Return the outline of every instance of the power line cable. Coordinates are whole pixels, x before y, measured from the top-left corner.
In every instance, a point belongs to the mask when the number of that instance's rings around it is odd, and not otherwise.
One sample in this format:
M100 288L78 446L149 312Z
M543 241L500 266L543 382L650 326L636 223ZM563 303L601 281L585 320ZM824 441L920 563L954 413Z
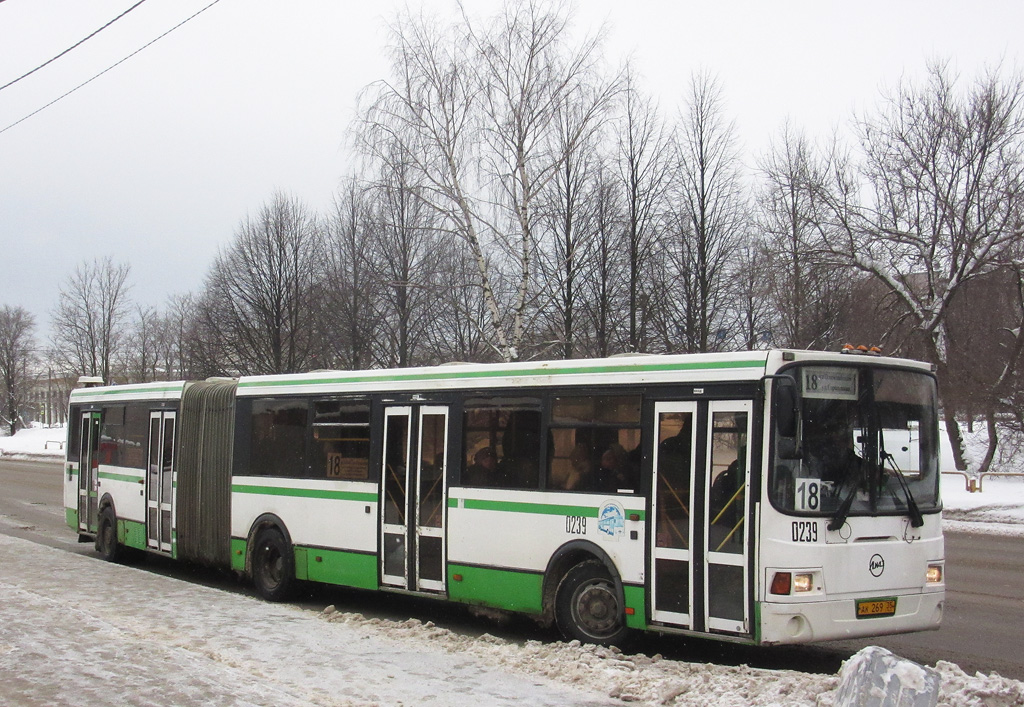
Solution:
M0 91L5 89L32 74L65 55L102 31L114 23L145 2L147 0L139 0L136 3L114 18L78 42L42 64L15 79L0 87Z
M126 61L204 12L221 0L214 0L195 13L133 52L60 96L13 123L0 130L1 134L32 117L70 95Z

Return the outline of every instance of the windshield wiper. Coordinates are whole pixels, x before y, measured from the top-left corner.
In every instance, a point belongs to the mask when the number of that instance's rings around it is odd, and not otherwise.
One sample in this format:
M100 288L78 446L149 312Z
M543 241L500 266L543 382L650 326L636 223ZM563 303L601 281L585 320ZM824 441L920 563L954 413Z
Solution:
M843 479L840 483L839 492L844 484L849 483L850 487L848 493L842 499L836 513L829 522L827 529L831 531L839 530L845 523L848 517L859 487L864 480L865 473L863 460L851 451L848 456L847 462L844 471Z
M839 530L845 523L849 515L850 510L858 489L859 481L855 478L847 495L843 498L837 511L827 526L827 529L831 531Z
M894 474L898 481L902 489L906 499L908 514L910 518L912 527L917 528L924 525L924 520L922 515L909 487L907 480L897 464L894 457L882 448L879 451L881 459L883 463L888 462L889 468Z

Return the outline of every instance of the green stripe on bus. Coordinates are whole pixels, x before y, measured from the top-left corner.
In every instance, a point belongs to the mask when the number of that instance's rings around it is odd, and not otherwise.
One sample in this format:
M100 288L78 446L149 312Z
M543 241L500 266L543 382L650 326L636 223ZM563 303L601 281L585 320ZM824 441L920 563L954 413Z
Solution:
M72 530L77 530L79 526L77 509L73 508L65 508L66 523Z
M140 387L118 386L105 390L89 388L73 391L70 397L75 398L85 396L118 396L126 394L147 393L181 392L184 386L178 385L176 386Z
M234 484L231 492L238 493L292 497L316 498L332 500L344 500L377 503L378 497L377 493L358 492L336 491L313 489L242 485Z
M462 508L478 510L555 515L566 516L599 517L599 507L503 501L449 498L448 504L449 508ZM630 515L634 514L639 516L636 520L641 521L645 519L645 510L633 510L627 508L625 512Z
M112 472L105 472L101 471L98 475L100 479L121 481L133 483L137 483L143 480L142 474L136 475L114 473Z
M648 364L614 364L598 366L565 368L537 368L517 370L504 369L468 371L455 368L451 371L438 371L421 373L381 374L368 373L364 374L307 379L297 379L289 378L268 380L240 381L238 388L341 384L376 382L398 382L465 379L470 378L497 378L506 377L512 379L524 377L605 373L638 373L672 371L706 370L765 367L765 360L746 360L742 361L724 361Z
M539 614L543 611L542 599L543 574L538 572L522 572L448 564L448 583L449 597L454 600L477 605L483 605L505 610Z

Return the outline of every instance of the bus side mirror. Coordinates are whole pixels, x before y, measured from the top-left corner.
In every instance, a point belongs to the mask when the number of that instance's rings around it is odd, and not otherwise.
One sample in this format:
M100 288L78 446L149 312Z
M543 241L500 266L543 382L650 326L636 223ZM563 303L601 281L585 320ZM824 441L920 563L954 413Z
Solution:
M797 439L799 412L799 402L795 381L787 376L777 378L773 399L773 413L777 435L777 457L784 459L798 459L802 456L798 448Z

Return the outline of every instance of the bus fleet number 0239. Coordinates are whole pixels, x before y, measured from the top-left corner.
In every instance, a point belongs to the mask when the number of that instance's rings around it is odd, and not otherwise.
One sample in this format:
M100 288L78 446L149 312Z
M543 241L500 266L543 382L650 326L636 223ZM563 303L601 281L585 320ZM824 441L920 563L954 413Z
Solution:
M794 521L792 524L792 541L802 543L814 543L818 542L818 523L813 521Z

